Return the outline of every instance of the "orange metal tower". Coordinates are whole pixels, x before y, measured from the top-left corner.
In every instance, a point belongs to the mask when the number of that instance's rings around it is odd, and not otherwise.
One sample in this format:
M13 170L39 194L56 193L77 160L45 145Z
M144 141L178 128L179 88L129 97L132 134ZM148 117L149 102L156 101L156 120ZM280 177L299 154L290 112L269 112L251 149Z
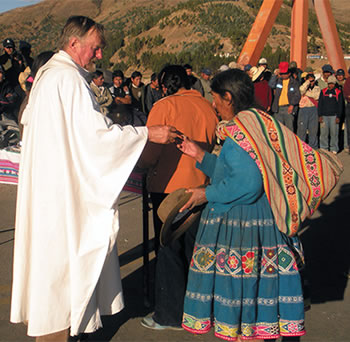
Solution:
M283 0L264 0L259 12L239 57L238 62L242 64L247 64L256 65L265 45L268 36L276 19L283 2ZM320 27L330 64L336 69L341 68L346 71L346 67L344 58L329 0L313 0L313 2ZM309 10L308 0L294 0L293 3L291 23L291 40L290 59L296 61L299 67L303 70L306 66L307 46L308 16L308 8Z

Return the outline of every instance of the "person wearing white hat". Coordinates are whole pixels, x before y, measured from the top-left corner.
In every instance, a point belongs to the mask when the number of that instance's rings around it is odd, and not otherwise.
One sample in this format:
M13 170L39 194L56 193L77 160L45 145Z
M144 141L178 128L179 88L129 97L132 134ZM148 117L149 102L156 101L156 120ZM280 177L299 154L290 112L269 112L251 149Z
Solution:
M263 66L266 70L267 66L267 59L265 58L260 58L259 63L258 61L258 66Z
M225 71L230 69L229 66L228 66L225 64L223 64L223 66L222 64L218 70L220 72Z
M260 67L252 67L250 71L251 71L251 77L254 85L255 95L255 99L256 103L260 105L266 112L270 111L271 107L272 97L272 93L271 89L268 84L267 80L264 79L264 72L265 70L263 66L258 66Z

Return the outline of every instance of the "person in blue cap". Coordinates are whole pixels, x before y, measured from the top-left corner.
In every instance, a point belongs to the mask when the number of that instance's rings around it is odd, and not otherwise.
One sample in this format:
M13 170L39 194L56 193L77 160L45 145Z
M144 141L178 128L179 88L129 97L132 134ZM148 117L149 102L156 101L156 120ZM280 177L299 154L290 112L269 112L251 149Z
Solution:
M200 79L203 89L204 94L203 96L210 102L212 102L213 99L211 93L210 81L212 73L212 71L208 68L202 68L201 71Z
M328 88L328 77L334 74L334 70L332 66L330 64L326 64L322 66L322 74L321 78L318 79L318 85L320 88L322 90L326 88Z

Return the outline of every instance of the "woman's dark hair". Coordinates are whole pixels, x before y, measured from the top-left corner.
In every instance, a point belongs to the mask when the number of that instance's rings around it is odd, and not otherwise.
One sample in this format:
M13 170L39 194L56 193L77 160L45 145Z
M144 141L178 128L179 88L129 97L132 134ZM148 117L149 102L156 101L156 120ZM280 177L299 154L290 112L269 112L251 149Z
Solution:
M211 83L211 87L212 91L218 94L224 99L226 92L230 93L232 97L232 104L235 114L238 114L240 111L248 109L255 106L254 93L254 86L252 81L250 77L243 71L239 69L232 69L225 71L221 72L214 77Z
M160 87L164 85L167 90L166 95L172 95L176 93L180 88L190 89L190 85L188 77L184 68L180 65L168 65L162 69L158 76L159 84Z
M54 54L54 52L52 51L45 51L41 53L34 59L31 69L31 72L25 83L26 90L28 91L32 88L33 81L40 67L41 67L49 61Z
M54 54L54 52L52 51L45 51L41 53L34 59L31 69L31 76L34 78L36 74L40 67L47 63L51 58Z

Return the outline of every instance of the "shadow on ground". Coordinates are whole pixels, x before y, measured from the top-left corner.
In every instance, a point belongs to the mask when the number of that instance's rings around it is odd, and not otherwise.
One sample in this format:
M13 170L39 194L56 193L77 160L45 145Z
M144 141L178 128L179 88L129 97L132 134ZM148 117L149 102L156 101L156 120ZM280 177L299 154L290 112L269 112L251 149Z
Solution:
M121 326L131 319L145 316L152 311L153 296L148 296L145 292L145 286L144 281L145 281L143 268L142 267L123 279L122 282L125 304L125 309L113 316L103 316L102 318L103 328L88 336L88 341L110 341L116 334ZM149 287L150 285L149 291L151 294L154 287L153 279L154 271L154 260L149 263L150 280Z
M310 287L311 303L323 303L328 301L343 300L348 278L350 263L350 250L349 246L350 238L350 229L349 218L350 210L349 206L350 200L350 184L343 184L339 190L339 194L332 203L328 204L323 203L319 208L321 215L314 219L307 220L304 225L309 227L305 232L301 234L301 238L304 248L306 264L306 277L309 281Z
M329 204L322 203L319 208L320 216L305 221L303 227L307 228L301 233L301 238L304 248L306 264L305 276L309 283L309 289L311 297L311 303L320 303L343 300L345 290L347 285L350 266L350 226L348 217L350 213L350 184L343 184L339 191L339 195ZM131 319L145 316L152 311L153 295L146 296L144 271L142 267L123 279L123 287L125 303L125 310L113 316L106 316L102 318L103 328L88 336L88 341L110 341L117 333L121 326ZM120 257L121 266L142 255L141 244ZM154 288L154 259L149 265L149 275L151 280L149 284L149 291L151 295ZM300 337L285 337L281 341L300 341Z

